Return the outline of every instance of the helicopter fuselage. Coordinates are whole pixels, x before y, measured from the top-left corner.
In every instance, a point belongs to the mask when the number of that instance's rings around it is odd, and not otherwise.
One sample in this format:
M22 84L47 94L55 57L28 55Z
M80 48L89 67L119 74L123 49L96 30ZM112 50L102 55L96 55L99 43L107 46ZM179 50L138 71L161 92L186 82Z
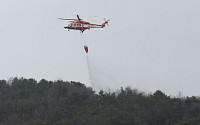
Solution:
M89 22L81 21L73 21L75 22L72 22L66 27L63 28L70 30L81 30L79 31L83 32L87 29L94 28L102 28L106 26L104 25L108 23L106 20L102 25L94 24L90 24Z

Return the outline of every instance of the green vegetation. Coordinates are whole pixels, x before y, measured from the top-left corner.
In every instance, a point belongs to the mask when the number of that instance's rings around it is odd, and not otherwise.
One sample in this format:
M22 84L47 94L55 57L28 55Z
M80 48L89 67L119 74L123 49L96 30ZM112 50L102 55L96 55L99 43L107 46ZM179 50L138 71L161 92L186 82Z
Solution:
M115 93L101 91L97 95L93 90L78 82L67 82L60 80L52 82L53 81L47 81L43 79L38 82L34 79L14 78L11 80L6 81L4 80L0 80L0 125L200 125L200 98L192 96L194 97L177 98L168 96L159 90L152 94L146 94L134 89L128 87L124 89L122 88L117 94Z

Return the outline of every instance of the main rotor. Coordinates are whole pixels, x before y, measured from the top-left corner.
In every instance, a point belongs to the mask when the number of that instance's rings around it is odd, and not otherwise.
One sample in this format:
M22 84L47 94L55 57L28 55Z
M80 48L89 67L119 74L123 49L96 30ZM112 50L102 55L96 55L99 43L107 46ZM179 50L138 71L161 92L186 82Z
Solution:
M83 20L79 18L79 15L77 15L77 19L69 19L59 18L57 19L66 20L71 20L75 21L79 21Z

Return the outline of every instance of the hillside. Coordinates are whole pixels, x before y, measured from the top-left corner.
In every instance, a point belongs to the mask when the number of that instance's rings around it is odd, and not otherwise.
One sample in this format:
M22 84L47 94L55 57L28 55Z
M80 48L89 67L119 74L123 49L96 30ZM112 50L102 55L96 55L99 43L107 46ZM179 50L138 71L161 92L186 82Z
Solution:
M135 89L128 88L121 88L119 92L112 93L101 91L97 94L90 87L86 87L84 84L77 82L68 82L60 80L54 81L48 81L43 79L38 82L34 79L14 78L11 80L6 81L4 80L0 80L0 124L3 125L70 125L199 125L200 121L200 98L194 96L181 98L168 96L159 90L152 94L146 94Z

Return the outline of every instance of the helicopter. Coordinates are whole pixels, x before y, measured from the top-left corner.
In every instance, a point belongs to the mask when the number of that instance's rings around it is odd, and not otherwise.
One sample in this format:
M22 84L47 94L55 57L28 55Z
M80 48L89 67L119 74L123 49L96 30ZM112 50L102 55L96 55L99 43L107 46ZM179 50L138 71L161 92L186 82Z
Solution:
M73 30L78 30L82 32L82 34L85 30L89 29L88 30L91 28L103 28L107 25L106 24L108 25L108 21L109 21L111 20L106 20L104 19L105 22L101 24L92 24L88 22L84 21L83 22L81 18L79 18L79 15L77 15L77 19L69 19L59 18L57 19L66 20L71 20L73 21L69 21L69 25L63 28L68 29L68 31Z

